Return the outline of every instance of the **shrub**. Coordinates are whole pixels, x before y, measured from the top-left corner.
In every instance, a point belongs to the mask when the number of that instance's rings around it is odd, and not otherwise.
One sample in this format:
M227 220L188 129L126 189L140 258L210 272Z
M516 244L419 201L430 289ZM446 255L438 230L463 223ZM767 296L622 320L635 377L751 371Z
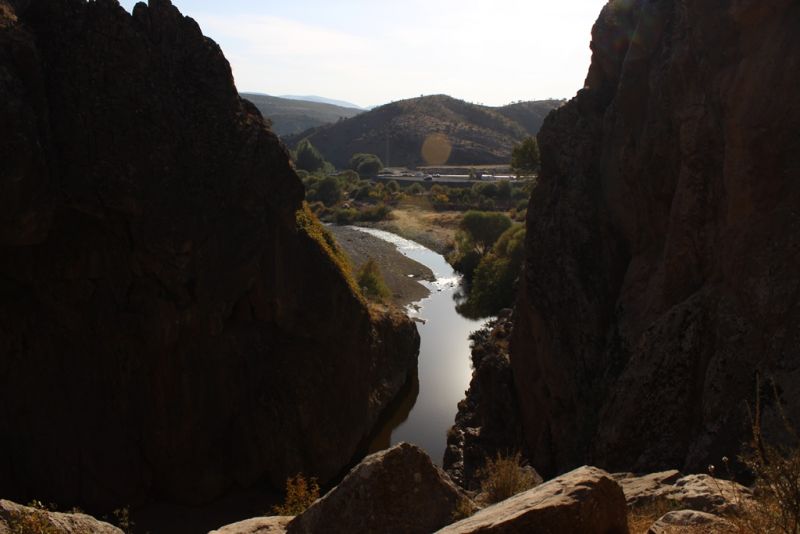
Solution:
M535 486L538 482L533 471L524 467L521 463L521 456L518 452L513 455L503 456L498 453L494 459L487 459L485 467L480 471L479 475L482 480L481 488L484 497L488 503L496 503Z
M407 193L413 195L418 196L424 194L425 190L423 186L418 183L414 183L407 188Z
M363 293L367 298L377 301L384 301L389 297L390 293L377 264L371 257L359 270L357 276L357 282Z
M346 225L351 224L356 221L359 217L359 211L353 208L341 208L335 210L333 215L335 223L339 225Z
M288 478L286 482L286 497L283 505L277 505L273 507L273 513L277 515L298 515L304 511L315 501L319 498L319 486L315 477L306 480L302 474L298 474L294 477Z
M381 202L380 204L362 209L358 215L358 220L368 222L376 222L384 220L389 216L391 209Z
M782 431L784 440L783 445L773 445L766 440L762 431L760 401L760 384L757 383L755 414L752 418L752 439L741 459L755 476L755 504L747 510L742 519L746 527L755 532L796 534L800 533L800 439L793 425L788 419L783 409L776 387L773 383L776 410L783 427Z

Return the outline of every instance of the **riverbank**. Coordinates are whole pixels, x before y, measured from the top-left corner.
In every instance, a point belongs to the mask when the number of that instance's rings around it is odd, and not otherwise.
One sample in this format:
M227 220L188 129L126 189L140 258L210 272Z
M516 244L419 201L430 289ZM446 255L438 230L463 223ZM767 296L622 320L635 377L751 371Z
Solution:
M405 306L423 299L430 295L430 290L418 281L422 280L433 282L435 278L433 271L424 265L409 258L398 251L395 245L371 235L346 226L331 226L326 227L334 236L341 247L352 261L354 274L370 258L376 262L392 295L392 301L399 306Z
M387 231L416 242L446 257L448 253L452 251L458 226L463 216L463 212L453 211L435 211L424 198L412 198L401 202L390 212L390 219L366 225L367 226Z

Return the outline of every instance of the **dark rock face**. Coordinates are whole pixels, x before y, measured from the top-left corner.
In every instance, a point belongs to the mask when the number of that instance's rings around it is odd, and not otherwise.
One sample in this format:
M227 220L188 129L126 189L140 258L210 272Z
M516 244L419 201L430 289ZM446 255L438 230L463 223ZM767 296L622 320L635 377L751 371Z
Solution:
M459 506L468 507L472 506L468 498L464 496L443 471L432 463L430 458L418 447L405 443L401 443L391 448L368 456L347 475L338 486L333 489L290 522L287 529L288 534L313 534L323 532L334 534L381 532L387 534L424 534L432 532L450 523L457 515Z
M513 375L508 354L508 344L512 330L512 321L507 316L498 318L495 322L471 335L472 345L471 355L473 370L471 382L465 399L459 402L455 423L449 432L443 463L444 469L457 484L466 489L475 491L480 489L480 471L484 468L487 458L523 452L525 447L518 405L514 390Z
M677 467L692 472L725 455L732 456L747 435L745 401L754 402L756 373L772 377L788 415L796 420L800 406L800 275L800 101L796 97L800 59L800 5L796 2L729 2L614 0L606 6L593 30L593 57L585 88L570 103L550 114L539 135L543 169L528 210L526 263L510 356L533 466L549 475L589 461L607 468L643 471Z
M419 339L413 324L397 312L369 310L345 276L334 245L302 209L303 191L283 148L254 108L236 94L229 66L218 47L166 0L137 5L131 17L113 0L38 0L34 2L0 0L0 395L0 495L96 506L130 505L149 493L184 502L203 502L236 485L247 486L266 476L279 488L287 477L300 471L329 481L350 461L375 420L415 366Z

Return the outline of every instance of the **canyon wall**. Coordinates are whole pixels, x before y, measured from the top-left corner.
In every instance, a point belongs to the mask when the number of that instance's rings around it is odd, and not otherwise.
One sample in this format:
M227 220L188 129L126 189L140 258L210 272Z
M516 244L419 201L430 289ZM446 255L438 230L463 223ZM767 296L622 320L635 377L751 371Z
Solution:
M367 307L353 283L336 245L302 207L303 190L284 149L255 108L236 94L230 67L216 44L166 0L151 0L126 13L115 0L0 0L0 363L0 496L97 507L133 504L149 496L191 503L207 501L236 486L248 486L266 478L277 488L298 471L328 481L350 462L380 413L414 369L419 341L415 326L399 312Z
M612 0L603 10L592 31L592 63L583 89L567 104L549 115L539 135L542 159L541 176L528 208L526 258L510 354L532 465L548 476L588 462L611 469L652 470L667 468L701 471L724 455L733 457L749 433L748 403L752 411L759 383L766 427L772 428L777 404L796 422L800 413L800 187L800 5L795 1Z

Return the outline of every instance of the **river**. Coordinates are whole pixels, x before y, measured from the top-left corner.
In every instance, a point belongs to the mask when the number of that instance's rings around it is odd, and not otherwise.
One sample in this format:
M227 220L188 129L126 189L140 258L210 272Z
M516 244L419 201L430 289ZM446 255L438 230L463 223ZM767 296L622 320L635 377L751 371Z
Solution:
M370 228L352 227L394 244L401 253L431 269L437 279L433 282L421 282L432 291L430 296L408 307L409 316L418 320L420 343L418 374L395 405L392 414L371 444L368 452L374 452L403 441L415 444L425 450L437 465L441 465L446 444L446 433L453 424L459 401L463 399L471 378L470 347L469 334L485 325L485 320L470 320L458 314L454 297L460 283L460 277L441 255L419 244L385 231Z

